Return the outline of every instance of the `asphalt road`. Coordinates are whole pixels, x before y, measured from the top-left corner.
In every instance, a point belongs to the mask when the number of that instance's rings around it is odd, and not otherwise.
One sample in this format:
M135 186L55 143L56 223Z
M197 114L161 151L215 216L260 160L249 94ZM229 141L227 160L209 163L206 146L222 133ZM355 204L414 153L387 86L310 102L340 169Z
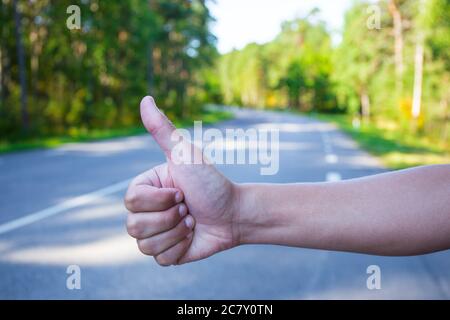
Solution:
M127 235L124 225L126 214L122 201L127 180L150 167L162 162L164 158L151 137L144 135L100 142L69 144L57 149L25 152L0 156L0 298L5 299L235 299L361 298L365 299L396 298L407 299L422 298L450 299L450 251L415 257L385 257L274 246L244 246L220 253L208 259L181 266L162 268L151 259L139 253L134 240ZM377 161L358 148L353 141L331 125L303 117L277 113L249 111L238 111L236 119L220 123L217 128L250 128L275 127L280 130L280 171L274 176L261 176L259 165L226 165L218 168L236 182L301 182L346 179L378 173L384 171ZM378 265L381 271L381 290L369 290L366 285L367 276L366 270L369 265ZM68 265L79 265L81 273L81 289L69 290L66 285Z

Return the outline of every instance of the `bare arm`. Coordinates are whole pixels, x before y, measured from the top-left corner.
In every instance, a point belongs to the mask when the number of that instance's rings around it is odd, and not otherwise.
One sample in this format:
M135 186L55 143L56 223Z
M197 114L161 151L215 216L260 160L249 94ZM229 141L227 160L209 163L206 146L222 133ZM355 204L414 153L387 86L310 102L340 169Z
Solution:
M236 219L239 226L239 243L267 243L321 249L349 251L383 255L410 255L421 254L450 248L450 165L437 165L410 169L339 182L327 183L268 185L248 184L239 186L240 209Z
M145 97L140 104L143 123L167 156L167 162L140 175L131 183L125 198L125 204L129 211L127 226L129 234L136 239L139 249L145 254L153 256L160 265L180 264L206 258L216 253L242 244L255 243L274 244L385 255L416 255L450 248L450 164L421 167L362 178L331 183L269 184L236 184L231 182L211 165L176 164L172 158L173 141L169 138L175 131L174 127L158 109L151 97Z

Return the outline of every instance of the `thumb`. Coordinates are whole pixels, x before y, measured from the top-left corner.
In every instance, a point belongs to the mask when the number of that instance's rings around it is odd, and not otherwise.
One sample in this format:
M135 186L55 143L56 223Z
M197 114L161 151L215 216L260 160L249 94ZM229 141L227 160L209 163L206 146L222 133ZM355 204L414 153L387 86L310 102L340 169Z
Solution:
M160 147L164 152L166 156L170 156L170 152L172 148L176 141L172 141L171 136L175 129L174 125L170 121L159 109L156 105L154 99L150 96L146 96L141 100L140 107L141 118L144 125L147 130L153 137Z

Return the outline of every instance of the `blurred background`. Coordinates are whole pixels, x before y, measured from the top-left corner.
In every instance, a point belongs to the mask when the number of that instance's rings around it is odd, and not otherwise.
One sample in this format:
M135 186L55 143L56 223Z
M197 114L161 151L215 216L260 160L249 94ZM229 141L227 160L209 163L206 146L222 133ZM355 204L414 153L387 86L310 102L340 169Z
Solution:
M246 107L288 109L301 112L316 112L342 115L334 119L344 126L354 123L348 130L358 129L364 136L359 139L370 149L385 156L388 162L396 166L442 161L449 148L450 51L449 2L441 0L374 1L370 2L342 0L331 3L324 1L285 1L278 3L271 1L107 1L23 1L1 0L0 150L8 150L35 145L55 144L59 141L134 132L140 121L136 106L143 95L151 93L174 121L197 117L206 103L241 105ZM65 10L72 4L78 5L81 13L79 30L65 27L71 15Z
M236 181L267 181L280 182L338 180L417 165L450 162L450 0L317 1L271 0L107 0L0 0L0 272L0 297L5 298L296 298L301 297L450 298L448 253L433 255L428 258L372 258L386 266L392 281L382 293L369 292L365 286L367 256L283 248L241 248L179 270L160 268L139 255L123 229L125 213L121 201L127 179L164 159L141 126L138 105L144 95L151 94L177 126L189 126L193 120L202 120L221 129L236 127L274 126L282 131L281 168L279 175L264 180L250 167L224 167L223 172ZM75 293L66 289L66 267L71 263L86 267L90 289ZM279 258L275 266L260 266L270 253ZM273 277L273 283L262 284L260 278ZM134 283L125 286L125 278ZM223 282L214 279L220 274Z

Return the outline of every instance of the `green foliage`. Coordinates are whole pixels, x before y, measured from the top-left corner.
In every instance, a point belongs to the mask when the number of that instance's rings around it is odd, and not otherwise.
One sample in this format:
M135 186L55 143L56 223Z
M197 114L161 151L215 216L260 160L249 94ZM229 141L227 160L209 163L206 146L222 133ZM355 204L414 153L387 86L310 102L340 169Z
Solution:
M16 35L17 27L14 20L13 0L0 0L1 12L0 81L0 131L2 140L43 135L65 135L74 130L86 130L131 127L139 123L139 101L146 93L157 97L158 102L167 112L175 117L187 117L198 112L199 108L210 96L204 92L210 89L199 74L212 63L216 56L215 39L208 28L211 18L204 0L132 0L128 1L110 0L69 1L63 0L17 1L17 10L22 17L20 21L21 36L17 39ZM29 131L24 130L20 105L20 85L18 60L16 48L18 43L23 43L25 55L25 68L27 93L26 106L30 121ZM65 10L71 5L78 5L81 10L81 30L70 30L65 26L69 15Z
M335 72L333 76L336 86L339 105L346 106L351 114L361 114L364 96L370 108L369 115L376 124L376 118L392 119L399 123L398 129L400 133L409 135L424 134L433 137L434 141L443 141L447 146L449 138L450 102L449 83L450 75L450 24L449 20L450 0L430 0L426 1L414 0L405 1L388 0L376 2L381 12L380 29L369 30L366 26L368 16L367 9L370 3L361 1L355 3L346 15L342 41L334 53ZM425 51L422 78L421 112L418 119L413 119L412 112L414 80L416 70L415 57L417 46L424 40ZM394 26L389 7L390 2L396 5L401 16L402 25L401 34L402 40L401 55L403 62L403 71L400 75L396 73Z
M215 39L210 30L211 17L205 0L97 0L75 1L63 0L17 1L17 11L21 16L18 26L15 22L15 9L12 0L0 0L0 126L1 140L54 135L69 135L101 129L109 130L136 126L139 122L138 104L143 95L152 94L173 120L190 119L205 102L241 105L252 107L287 108L303 111L348 112L352 117L364 115L364 121L377 126L380 119L395 122L399 135L428 136L430 143L441 143L448 148L450 137L450 0L356 0L346 14L341 43L332 46L330 32L314 10L305 17L285 22L276 38L265 44L249 44L244 48L219 56L215 47ZM422 81L421 107L419 116L413 117L414 80L418 70L415 57L419 47L424 47ZM81 7L81 30L66 29L67 7L73 3ZM369 28L367 23L373 13L367 10L374 5L379 9L380 28ZM17 47L20 43L24 47L25 65L21 69ZM26 75L25 87L20 84L20 72ZM21 103L22 91L26 93L26 110ZM401 27L395 18L395 11L400 17Z
M70 127L66 134L23 138L19 140L7 141L0 139L0 154L8 152L27 150L38 148L55 148L65 143L74 142L82 142L95 141L120 137L142 134L146 132L145 128L141 125L136 126L130 126L119 128L106 129L103 127L88 130L83 128L75 127ZM190 117L181 119L177 118L173 120L174 125L178 127L184 127L191 126L194 120L197 121L201 120L205 124L211 124L220 121L231 119L233 116L231 113L223 111L212 111L202 108Z
M336 124L347 133L363 148L367 150L381 160L384 165L391 169L401 169L413 166L450 163L450 152L444 143L432 143L433 141L428 135L410 135L406 134L399 129L395 123L387 127L385 118L385 126L373 122L364 124L360 128L353 125L353 117L349 115L334 115L316 114L315 116L321 120L332 122Z
M281 33L271 42L263 45L249 44L242 51L235 50L221 57L218 66L222 95L225 103L259 107L270 107L289 106L297 109L330 111L336 109L336 103L331 76L332 69L331 56L332 51L330 37L322 21L312 22L312 12L308 17L287 22L283 24Z
M363 117L363 125L374 126L366 145L393 146L385 141L375 141L374 137L386 129L380 127L383 122L394 123L396 137L410 136L419 139L423 136L428 138L428 143L439 144L443 149L450 147L450 0L382 0L376 1L356 0L346 13L341 42L333 47L330 43L330 34L323 23L317 20L316 10L303 18L283 23L281 33L272 41L265 44L251 44L240 50L235 50L221 57L217 66L222 95L224 103L256 107L287 107L302 111L345 111L352 117ZM414 79L420 72L416 63L416 54L419 46L424 46L420 115L414 118L412 111L415 90ZM374 19L379 23L379 28L368 23Z

